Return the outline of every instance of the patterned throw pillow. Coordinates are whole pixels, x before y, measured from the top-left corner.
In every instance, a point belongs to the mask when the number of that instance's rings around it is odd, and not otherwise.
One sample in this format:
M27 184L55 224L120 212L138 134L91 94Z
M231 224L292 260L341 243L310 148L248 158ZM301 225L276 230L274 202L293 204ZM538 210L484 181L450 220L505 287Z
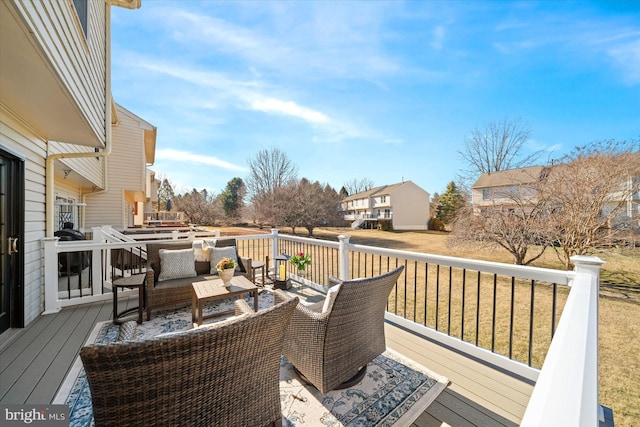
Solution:
M232 246L227 247L223 247L217 248L218 247L209 248L210 253L209 254L211 268L210 273L213 274L218 274L217 271L216 266L221 259L225 257L233 259L236 263L236 271L240 271L236 250L236 248Z
M189 249L175 250L160 249L159 251L161 271L158 277L158 281L162 281L196 276L194 250L187 248Z

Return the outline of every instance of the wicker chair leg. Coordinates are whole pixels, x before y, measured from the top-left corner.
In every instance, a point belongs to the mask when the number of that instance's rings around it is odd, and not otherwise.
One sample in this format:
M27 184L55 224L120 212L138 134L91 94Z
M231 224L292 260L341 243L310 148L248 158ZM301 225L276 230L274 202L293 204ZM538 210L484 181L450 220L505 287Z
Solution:
M265 427L283 427L282 418L281 418L276 421L274 421L266 425Z

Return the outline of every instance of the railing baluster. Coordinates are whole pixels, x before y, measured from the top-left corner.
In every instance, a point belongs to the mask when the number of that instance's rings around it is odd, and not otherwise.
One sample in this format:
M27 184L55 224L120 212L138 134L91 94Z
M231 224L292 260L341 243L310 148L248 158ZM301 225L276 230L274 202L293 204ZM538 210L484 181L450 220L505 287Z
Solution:
M495 350L495 337L496 319L496 315L497 293L497 274L493 274L493 297L492 318L492 322L491 345L491 351L494 352Z
M556 319L557 296L557 284L553 282L552 306L552 310L551 329L551 338L553 339L555 333Z
M476 317L475 340L475 345L478 346L479 340L479 335L480 313L480 306L481 300L480 295L481 273L479 270L477 273L477 292L476 313Z
M439 317L439 302L440 296L439 292L440 280L440 264L436 264L436 297L435 318L435 330L438 331Z
M466 287L466 269L462 269L462 284L461 307L461 329L460 336L461 340L464 340L464 329L465 309Z
M515 296L515 277L511 276L511 296L510 317L509 340L509 344L508 355L509 359L512 359L513 341L514 318Z
M424 303L424 326L427 326L427 315L428 309L427 311L428 303L428 263L425 263L425 282Z
M453 267L449 266L449 282L448 303L448 317L447 334L451 336L451 311L452 297L451 299L452 293L452 275L453 275L452 271Z
M535 280L531 280L531 285L530 310L529 334L529 338L528 361L528 366L531 366L532 360L533 335L534 319L534 308L535 286Z

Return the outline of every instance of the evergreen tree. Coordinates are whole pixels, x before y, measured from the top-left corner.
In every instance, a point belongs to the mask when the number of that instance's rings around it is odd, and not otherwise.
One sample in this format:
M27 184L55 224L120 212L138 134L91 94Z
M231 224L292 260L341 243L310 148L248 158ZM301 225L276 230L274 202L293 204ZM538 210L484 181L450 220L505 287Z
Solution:
M236 219L240 217L241 208L244 206L244 200L245 188L243 180L237 177L229 181L225 189L220 196L222 206L225 216L230 219Z
M451 181L447 186L445 192L441 195L437 209L436 217L445 223L451 223L455 217L456 213L465 205L465 199L462 193L458 188L454 181Z

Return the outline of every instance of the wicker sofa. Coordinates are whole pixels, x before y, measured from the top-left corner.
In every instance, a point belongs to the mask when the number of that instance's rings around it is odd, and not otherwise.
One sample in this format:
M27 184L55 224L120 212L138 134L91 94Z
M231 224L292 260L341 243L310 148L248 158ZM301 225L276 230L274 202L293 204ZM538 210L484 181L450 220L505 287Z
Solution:
M193 248L193 241L168 241L160 243L147 243L146 283L145 287L146 295L146 319L150 320L152 310L173 306L184 305L191 303L193 294L191 285L195 282L212 279L210 261L194 261L196 276L192 276L160 281L159 278L162 271L160 250L176 250ZM251 259L238 256L239 270L235 275L243 275L251 280ZM236 247L236 239L222 239L216 241L215 248L228 247Z
M384 327L384 314L389 294L405 266L401 266L391 271L371 278L344 281L334 280L340 286L335 286L330 289L325 300L311 305L299 304L289 325L282 353L294 366L303 381L310 383L322 393L351 386L358 383L364 377L368 363L386 350ZM280 296L276 293L276 303Z
M235 302L236 314L242 313L241 317L181 332L162 335L149 340L87 345L81 349L80 354L89 383L96 426L249 426L282 425L279 381L280 357L287 326L299 300L282 294L278 295L281 303L255 313L243 298Z

